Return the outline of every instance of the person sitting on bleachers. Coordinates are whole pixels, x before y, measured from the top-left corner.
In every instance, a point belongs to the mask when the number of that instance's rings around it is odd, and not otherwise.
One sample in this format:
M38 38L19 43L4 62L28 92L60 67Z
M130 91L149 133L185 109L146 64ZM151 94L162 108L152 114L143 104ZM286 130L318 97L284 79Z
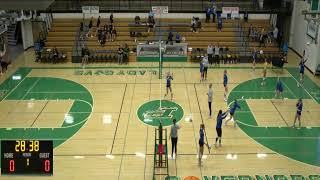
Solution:
M118 59L117 57L118 61L118 64L122 64L123 62L123 48L120 46L118 49Z
M262 28L259 38L260 48L262 45L263 44L265 48L265 36L266 36L264 28L263 30Z
M53 64L56 64L58 61L59 53L56 47L55 46L52 50L52 53L53 57L52 55L52 60Z
M248 31L248 37L251 39L253 39L253 30L254 32L253 26L251 23Z
M273 42L277 42L276 41L278 37L278 33L279 31L277 27L278 26L275 26L273 32Z
M153 29L155 25L155 21L153 16L149 16L148 19L148 24L147 22L148 26L148 34L152 28Z
M191 24L191 30L192 32L196 32L197 31L196 28L196 21L195 17L192 17Z
M140 17L139 16L135 16L135 20L134 18L135 22L135 24L140 24Z
M127 44L125 44L123 50L123 60L124 62L128 62L129 58L129 54L130 50Z
M222 30L222 18L220 16L218 19L218 32L221 32Z
M173 40L173 34L171 30L168 35L168 38L167 43L171 43Z
M180 35L177 31L175 39L176 41L176 43L180 43Z
M111 41L114 41L117 35L117 32L114 26L113 27L111 33Z

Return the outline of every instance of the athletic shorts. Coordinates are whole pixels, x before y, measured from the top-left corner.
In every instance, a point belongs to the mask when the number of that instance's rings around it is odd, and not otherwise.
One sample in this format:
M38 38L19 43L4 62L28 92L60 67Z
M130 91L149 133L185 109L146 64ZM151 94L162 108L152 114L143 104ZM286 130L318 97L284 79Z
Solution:
M218 137L222 137L222 129L220 128L216 128L216 130Z
M230 112L230 115L233 116L234 114L234 112Z
M204 146L204 142L201 142L199 139L199 146L202 147Z
M204 72L207 72L208 67L204 67Z
M300 70L300 74L304 74L304 73L303 69L301 72Z
M226 86L227 88L227 84L223 84L225 88Z
M300 115L301 115L301 111L297 111L297 114Z
M172 86L168 84L167 83L166 87L169 88Z

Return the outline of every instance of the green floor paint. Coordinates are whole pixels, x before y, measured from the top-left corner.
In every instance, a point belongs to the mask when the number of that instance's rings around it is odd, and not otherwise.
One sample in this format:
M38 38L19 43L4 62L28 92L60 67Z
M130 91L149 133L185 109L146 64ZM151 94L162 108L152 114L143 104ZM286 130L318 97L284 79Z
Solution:
M0 140L19 139L30 139L49 140L53 140L55 148L67 140L71 137L85 124L91 113L93 109L93 99L90 93L86 88L79 84L75 82L68 80L58 78L42 77L27 77L7 96L6 100L26 100L30 101L31 99L38 100L73 100L73 103L68 113L68 114L74 118L74 123L68 124L64 121L60 128L31 128L27 127L17 128L0 128Z
M239 85L233 89L228 98L228 105L235 99L239 99L239 104L244 110L244 112L238 111L235 118L239 121L238 126L242 130L249 136L259 143L278 153L301 162L316 166L320 166L320 127L315 127L296 129L289 127L259 127L250 109L249 110L245 101L247 99L271 99L274 95L275 86L277 78L267 78L267 86L261 86L261 78L250 80ZM289 99L295 99L299 98L308 99L314 98L308 94L309 91L320 91L319 87L306 76L304 88L298 88L296 79L292 77L281 77L281 80L284 84L284 96Z
M154 126L157 127L160 125L160 120L162 121L162 125L164 126L168 126L173 124L173 119L177 119L177 122L181 120L183 118L184 112L182 107L176 103L171 101L165 100L161 100L161 109L160 106L160 100L154 100L145 103L139 107L137 111L137 115L140 121L148 125Z

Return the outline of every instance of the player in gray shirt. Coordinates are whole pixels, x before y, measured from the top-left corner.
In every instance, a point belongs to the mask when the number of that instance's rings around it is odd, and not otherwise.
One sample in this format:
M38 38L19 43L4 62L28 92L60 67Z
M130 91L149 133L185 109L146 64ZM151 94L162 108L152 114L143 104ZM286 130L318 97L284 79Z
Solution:
M177 124L176 123L176 119L173 119L173 126L172 124L170 134L172 145L172 153L171 155L172 159L176 159L175 158L177 155L177 147L178 135L178 131L180 128L181 127ZM175 152L175 156L173 156L173 152Z

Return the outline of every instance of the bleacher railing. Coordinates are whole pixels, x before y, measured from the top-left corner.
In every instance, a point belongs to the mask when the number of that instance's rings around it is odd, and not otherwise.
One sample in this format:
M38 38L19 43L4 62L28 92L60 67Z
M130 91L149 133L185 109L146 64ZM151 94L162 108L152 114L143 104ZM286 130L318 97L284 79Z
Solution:
M111 12L109 11L117 12L146 12L150 10L152 6L169 6L169 12L204 12L207 7L212 7L212 5L216 6L220 11L223 6L236 7L240 7L240 11L246 10L252 12L274 12L281 11L281 12L290 10L289 5L285 4L281 6L272 4L265 3L265 7L260 8L257 0L225 0L221 1L215 0L216 1L200 0L120 0L107 0L109 1L101 0L55 0L49 8L54 12L81 12L81 6L99 6L99 12Z

